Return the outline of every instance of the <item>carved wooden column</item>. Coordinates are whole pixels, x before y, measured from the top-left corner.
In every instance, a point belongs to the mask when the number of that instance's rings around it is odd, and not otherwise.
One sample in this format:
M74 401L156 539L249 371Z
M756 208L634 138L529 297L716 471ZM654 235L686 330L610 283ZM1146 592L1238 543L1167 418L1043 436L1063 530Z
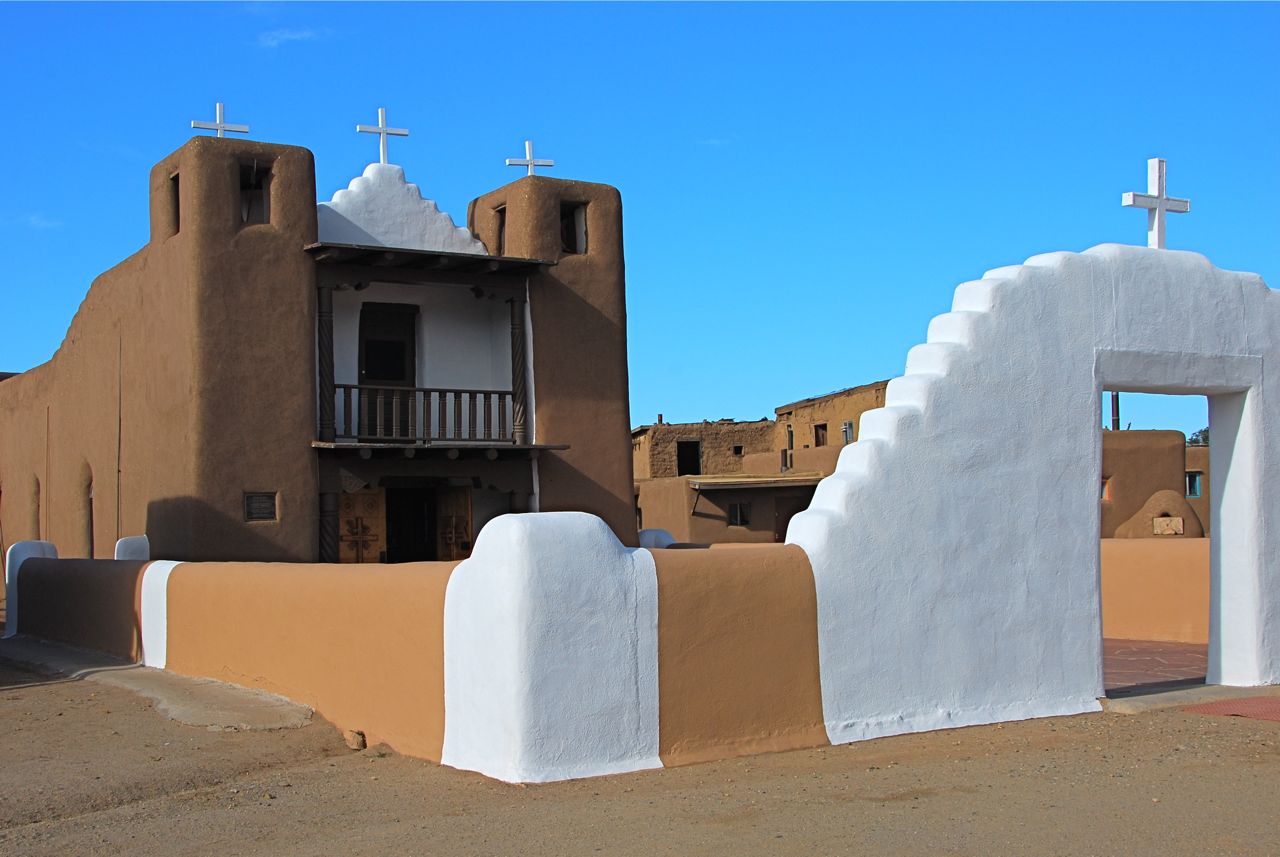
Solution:
M336 491L321 491L319 498L319 515L320 561L324 563L337 563L339 559L339 496Z
M317 337L319 416L319 440L323 442L334 442L336 433L335 425L334 334L333 311L333 285L322 280L317 286Z
M523 295L518 295L509 301L511 309L511 342L513 413L513 438L515 443L522 445L528 443L527 412L526 343L524 322L525 314L525 301Z

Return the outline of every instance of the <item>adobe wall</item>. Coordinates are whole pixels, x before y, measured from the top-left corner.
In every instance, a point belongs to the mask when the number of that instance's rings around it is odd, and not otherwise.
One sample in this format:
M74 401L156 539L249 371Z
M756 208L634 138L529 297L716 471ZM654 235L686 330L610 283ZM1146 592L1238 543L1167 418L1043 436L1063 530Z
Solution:
M1207 644L1209 639L1210 591L1210 539L1103 539L1101 545L1102 634L1105 638L1168 641Z
M1101 537L1107 540L1117 536L1117 531L1131 521L1156 493L1173 491L1177 497L1167 497L1176 506L1169 512L1192 512L1184 501L1178 501L1185 495L1185 437L1180 431L1102 431L1102 477L1107 483L1106 492L1101 501ZM1156 537L1149 522L1133 520L1124 532L1132 537ZM1199 530L1198 522L1187 521L1188 530Z
M443 625L445 590L456 563L433 562L384 565L213 563L181 564L168 577L167 669L187 675L207 677L268 691L310 706L339 728L364 731L369 744L384 743L405 754L439 761L444 732Z
M823 475L834 473L844 444L838 441L836 444L818 448L800 449L795 450L792 457L791 473L815 473Z
M95 279L52 360L6 381L0 389L0 524L6 544L39 537L56 543L63 556L109 556L117 537L148 532L156 555L178 558L225 557L239 547L244 555L260 558L308 558L315 549L315 486L309 447L314 419L313 321L308 308L312 264L300 247L314 233L314 182L310 152L299 148L199 137L164 159L151 172L151 241L141 251ZM277 175L272 184L272 224L236 229L237 160L256 157L275 162ZM279 490L279 523L246 525L241 521L244 490ZM175 220L172 176L177 174L180 216ZM93 546L88 536L92 484Z
M636 484L644 529L665 529L678 543L695 544L741 543L775 543L775 525L780 503L792 509L804 509L812 495L813 487L794 487L704 490L700 496L689 484L689 477L672 477L663 479L639 480ZM728 524L729 505L733 503L750 503L750 524L743 526Z
M701 475L737 474L744 471L744 460L747 455L768 453L771 449L774 431L773 422L767 419L751 422L723 421L692 423L666 423L650 425L643 436L642 452L635 454L634 465L637 479L673 477L677 475L677 443L681 441L697 441L701 443ZM736 446L742 447L742 454L733 453Z
M1211 534L1210 507L1211 488L1210 459L1210 446L1186 446L1185 451L1185 471L1198 471L1202 473L1201 484L1201 495L1197 498L1186 498L1188 502L1196 513L1206 536Z
M141 658L140 603L142 575L148 563L133 561L29 558L22 563L17 600L22 606L15 629L17 633L81 648L100 651L129 661Z
M796 450L814 447L814 425L826 423L827 427L827 445L838 446L843 444L842 426L845 421L853 422L853 440L857 440L861 415L865 412L884 405L888 381L880 381L785 405L776 409L776 421L772 448L779 450L787 449L787 426L791 426L794 432L794 446Z
M603 517L626 544L637 544L633 489L628 382L625 286L621 198L615 187L531 175L471 201L468 216L469 226L489 249L504 255L558 261L557 266L528 278L533 361L531 396L537 443L568 444L570 449L544 454L538 459L539 507L543 511L584 510ZM586 204L587 253L563 254L560 239L561 202ZM500 236L498 208L505 207L505 233Z

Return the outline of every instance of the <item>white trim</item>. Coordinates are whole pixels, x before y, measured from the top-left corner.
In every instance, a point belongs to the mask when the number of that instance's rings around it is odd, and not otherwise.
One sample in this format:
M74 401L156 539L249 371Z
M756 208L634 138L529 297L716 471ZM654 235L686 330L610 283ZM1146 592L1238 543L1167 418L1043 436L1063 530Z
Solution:
M181 563L173 561L157 561L149 564L143 572L141 591L141 614L142 662L144 666L164 669L167 662L167 588L171 572Z
M32 540L15 542L7 551L5 569L6 609L6 618L4 638L14 637L18 632L18 574L23 563L29 558L58 558L56 547L52 542Z

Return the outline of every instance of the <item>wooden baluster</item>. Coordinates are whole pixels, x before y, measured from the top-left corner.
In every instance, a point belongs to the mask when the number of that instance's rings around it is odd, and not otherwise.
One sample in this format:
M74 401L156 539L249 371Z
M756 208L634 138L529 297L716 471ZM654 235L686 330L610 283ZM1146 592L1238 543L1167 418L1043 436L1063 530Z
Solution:
M454 425L452 435L454 439L462 439L462 401L460 393L454 391L453 395L454 407Z
M504 440L508 439L506 415L507 409L507 393L499 393L497 398L498 400L498 418L497 437Z
M416 441L418 439L416 430L417 426L416 416L418 408L419 391L413 390L409 392L408 436L410 440Z
M391 391L392 400L390 437L398 439L401 435L401 422L400 418L401 408L402 390L397 389Z
M354 436L355 432L355 427L352 422L352 416L351 397L352 391L350 387L343 386L342 390L343 406L343 428L344 436Z
M366 399L366 389L356 389L357 405L359 416L359 437L363 438L369 436L369 416Z
M468 437L474 441L477 437L477 393L473 391L466 394L469 400L469 424Z
M376 392L376 436L380 439L384 437L385 390L379 387Z
M438 439L443 439L447 437L447 421L446 394L443 392L437 392L438 410L438 423L435 429L434 437Z
M492 394L488 392L483 393L484 411L484 439L489 440L493 440L492 411Z

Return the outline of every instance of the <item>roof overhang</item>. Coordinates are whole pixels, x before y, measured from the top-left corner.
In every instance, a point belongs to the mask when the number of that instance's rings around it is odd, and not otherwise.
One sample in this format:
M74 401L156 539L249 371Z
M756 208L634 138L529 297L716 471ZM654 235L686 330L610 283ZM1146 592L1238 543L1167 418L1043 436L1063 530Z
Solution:
M689 477L689 487L700 492L714 490L798 487L809 487L817 485L824 477L820 474L806 474L793 476L727 476Z
M368 279L383 279L394 282L410 278L418 280L431 280L454 275L528 275L556 265L555 261L437 251L402 249L381 246L332 243L314 243L303 248L319 265L330 268L357 269Z

